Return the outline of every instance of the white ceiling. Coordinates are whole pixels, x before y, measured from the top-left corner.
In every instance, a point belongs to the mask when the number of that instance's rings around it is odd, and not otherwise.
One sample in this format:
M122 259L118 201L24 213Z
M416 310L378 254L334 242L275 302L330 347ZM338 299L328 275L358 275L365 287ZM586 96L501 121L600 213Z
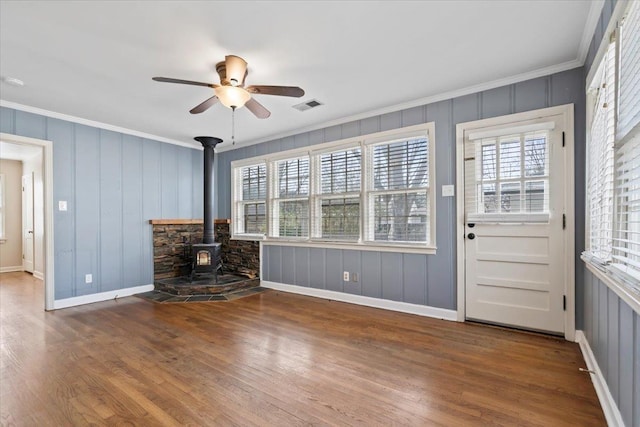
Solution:
M524 0L472 1L286 1L234 2L142 1L1 1L0 6L0 76L22 79L26 85L17 88L2 81L0 96L5 105L15 103L95 121L172 140L197 144L192 138L201 134L231 139L231 111L219 104L200 115L192 115L187 111L213 94L209 88L153 82L150 77L159 76L218 83L214 65L229 53L243 57L249 64L248 84L298 85L307 92L301 99L261 95L255 97L273 113L269 119L259 120L244 108L236 111L236 137L239 144L261 141L380 110L410 105L440 94L518 76L530 76L581 65L603 1L575 0ZM326 105L304 112L291 109L292 105L315 98Z

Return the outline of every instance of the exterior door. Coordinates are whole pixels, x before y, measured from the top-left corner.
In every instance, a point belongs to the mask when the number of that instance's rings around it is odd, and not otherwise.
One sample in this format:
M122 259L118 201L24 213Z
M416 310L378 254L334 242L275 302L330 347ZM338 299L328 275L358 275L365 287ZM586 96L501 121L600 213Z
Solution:
M564 330L564 293L566 264L565 260L564 215L565 186L563 136L563 117L559 115L489 128L465 131L464 140L465 222L464 226L465 280L465 312L468 319L526 329L562 334Z
M33 207L33 177L31 173L27 175L23 175L22 180L22 219L23 241L23 269L28 272L33 273L34 269L34 231L33 226L34 222Z

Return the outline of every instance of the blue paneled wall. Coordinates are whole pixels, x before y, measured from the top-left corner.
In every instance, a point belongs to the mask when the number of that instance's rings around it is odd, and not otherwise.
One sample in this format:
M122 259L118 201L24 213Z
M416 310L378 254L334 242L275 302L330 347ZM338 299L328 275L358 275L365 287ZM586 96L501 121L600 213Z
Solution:
M580 284L585 290L585 319L582 328L613 398L618 408L626 426L640 427L640 315L621 299L605 284L585 268L584 282Z
M458 123L571 103L575 104L576 212L584 212L584 149L585 133L584 80L582 67L571 70L466 96L381 115L221 153L218 157L218 217L230 218L230 161L301 147L434 121L436 134L436 223L437 254L425 255L316 248L264 245L263 250L263 278L272 281L426 305L447 309L456 309L456 271L455 198L442 198L440 189L443 184L455 184L455 127ZM576 219L576 248L578 255L584 248L584 218L580 217ZM340 274L346 270L360 273L361 281L344 283ZM578 311L582 306L582 294L578 291ZM580 268L576 273L582 275Z
M202 151L96 128L7 108L0 108L0 132L53 141L53 194L55 206L61 199L68 202L67 212L54 211L55 300L154 283L151 227L147 220L161 218L202 218ZM85 284L85 274L93 274L93 283Z

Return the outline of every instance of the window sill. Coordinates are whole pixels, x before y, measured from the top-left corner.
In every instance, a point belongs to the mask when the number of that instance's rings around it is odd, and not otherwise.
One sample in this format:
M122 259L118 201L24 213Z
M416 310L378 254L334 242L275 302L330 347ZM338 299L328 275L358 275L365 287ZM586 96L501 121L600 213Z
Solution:
M3 238L0 238L0 244L2 244L6 243L7 239Z
M609 275L604 271L597 267L591 262L583 256L580 256L589 271L601 281L636 312L636 314L640 314L640 295L636 294L629 286L621 282L615 278Z
M260 239L262 244L272 246L292 246L299 247L320 248L339 249L365 251L392 252L426 254L435 255L437 247L433 246L404 245L400 244L385 244L363 243L332 241L316 241L302 240L300 241L292 240L264 239Z

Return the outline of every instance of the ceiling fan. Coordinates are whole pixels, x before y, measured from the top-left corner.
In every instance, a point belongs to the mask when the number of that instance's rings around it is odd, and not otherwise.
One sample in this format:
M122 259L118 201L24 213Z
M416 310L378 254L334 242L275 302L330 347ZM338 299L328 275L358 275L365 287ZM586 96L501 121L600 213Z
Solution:
M161 77L153 77L153 81L183 84L209 87L213 89L215 94L192 109L190 113L195 114L202 113L219 101L225 106L234 110L244 106L256 116L261 119L268 118L271 113L265 107L252 97L252 95L271 95L295 97L302 97L305 92L300 87L290 86L278 86L252 85L244 87L245 79L248 75L247 62L240 57L233 55L227 55L223 61L216 64L216 70L220 78L220 85L216 84Z

